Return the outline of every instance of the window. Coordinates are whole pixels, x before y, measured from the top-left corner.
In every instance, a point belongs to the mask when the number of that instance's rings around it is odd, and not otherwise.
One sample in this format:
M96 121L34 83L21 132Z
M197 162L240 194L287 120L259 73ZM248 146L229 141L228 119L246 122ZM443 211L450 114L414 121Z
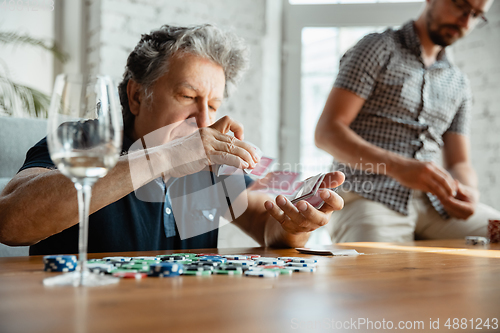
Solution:
M302 32L301 114L301 150L300 163L304 177L312 176L321 172L329 172L332 162L332 156L316 147L314 143L314 133L317 122L323 110L327 97L331 90L338 71L339 62L343 54L365 35L372 32L379 32L385 30L385 27L341 27L317 28L305 27Z
M304 178L322 172L329 171L334 157L315 147L314 140L314 130L336 76L340 57L362 37L371 32L380 32L389 27L397 27L409 20L418 16L423 6L421 2L391 3L355 3L325 4L326 0L289 0L284 7L284 20L283 49L284 53L282 119L280 160L286 170L289 164L296 171L302 172Z

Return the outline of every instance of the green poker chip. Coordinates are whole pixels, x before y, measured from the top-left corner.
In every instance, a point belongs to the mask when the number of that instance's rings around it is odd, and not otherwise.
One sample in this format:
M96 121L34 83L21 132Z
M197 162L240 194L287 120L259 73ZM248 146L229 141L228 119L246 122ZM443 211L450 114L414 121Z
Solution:
M229 275L242 275L242 270L225 270L217 269L213 271L214 274Z
M212 272L210 271L183 271L182 275L186 275L201 276L208 276L212 275Z

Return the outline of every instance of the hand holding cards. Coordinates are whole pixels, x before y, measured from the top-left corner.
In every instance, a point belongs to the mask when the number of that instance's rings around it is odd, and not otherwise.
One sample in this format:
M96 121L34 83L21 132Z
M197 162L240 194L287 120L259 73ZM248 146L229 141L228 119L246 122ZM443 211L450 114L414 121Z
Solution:
M261 159L254 169L244 169L244 172L252 177L259 179L251 186L250 190L266 193L273 195L284 195L290 200L293 205L302 200L309 202L314 208L319 209L323 206L324 202L320 196L319 191L326 175L322 173L302 181L297 181L300 173L280 171L273 172L269 172L274 162L273 158L262 156L261 150L253 144L247 142L256 150ZM226 165L221 165L216 169L217 176L226 175L231 175L238 169L234 167ZM328 188L327 185L322 188Z
M256 178L261 178L265 176L270 170L275 160L275 159L263 156L262 155L262 151L256 146L248 142L245 142L255 149L257 154L261 158L258 164L252 169L244 169L244 172ZM234 167L226 165L217 165L216 172L217 176L228 175L232 175L238 169Z

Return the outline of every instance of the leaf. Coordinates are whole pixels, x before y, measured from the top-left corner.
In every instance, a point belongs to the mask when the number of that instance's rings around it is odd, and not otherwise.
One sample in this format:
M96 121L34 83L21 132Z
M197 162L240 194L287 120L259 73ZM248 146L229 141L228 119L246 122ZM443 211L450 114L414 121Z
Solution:
M0 32L0 44L17 44L30 45L35 47L39 47L45 50L50 52L58 59L63 63L64 63L68 60L69 56L65 53L57 46L55 42L51 41L48 42L43 40L34 38L27 35L21 35L14 32Z
M6 77L0 76L0 112L9 115L14 115L14 110L21 109L28 114L46 118L48 115L48 111L50 104L50 97L38 90L14 82Z

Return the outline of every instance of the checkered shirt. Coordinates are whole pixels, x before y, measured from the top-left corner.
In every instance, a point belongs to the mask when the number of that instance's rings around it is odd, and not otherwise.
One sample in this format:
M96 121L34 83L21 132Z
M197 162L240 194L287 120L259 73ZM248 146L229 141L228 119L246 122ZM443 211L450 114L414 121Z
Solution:
M412 20L398 30L389 29L384 32L367 35L345 54L340 62L339 74L335 82L334 87L348 90L365 99L365 103L350 128L368 142L389 151L417 160L439 162L444 133L451 132L468 135L472 100L469 83L465 75L449 62L444 49L430 68L425 68L421 55L421 46ZM346 184L342 189L353 191L366 198L384 204L393 210L408 216L408 203L413 191L386 175L384 166L366 166L363 172L355 166L334 162L334 167L346 174ZM449 217L437 197L427 192L428 199L443 218Z

